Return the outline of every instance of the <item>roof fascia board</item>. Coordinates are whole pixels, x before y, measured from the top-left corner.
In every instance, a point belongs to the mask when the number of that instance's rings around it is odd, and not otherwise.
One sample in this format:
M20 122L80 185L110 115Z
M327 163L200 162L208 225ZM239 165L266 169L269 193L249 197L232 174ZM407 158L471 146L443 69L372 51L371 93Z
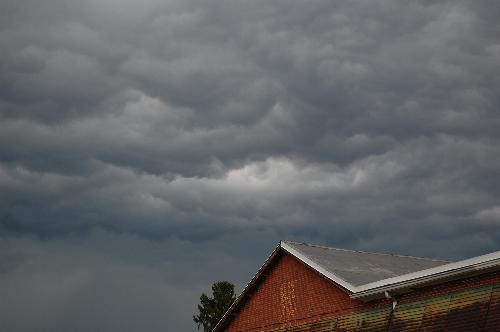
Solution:
M340 278L334 274L325 269L321 266L294 248L282 240L280 243L281 248L318 272L330 280L348 290L351 292L355 292L358 288L353 285Z
M494 267L500 265L500 251L484 255L457 262L451 263L436 267L396 277L384 279L376 282L370 283L357 287L356 291L351 294L351 298L361 298L367 296L374 295L385 291L409 287L421 284L430 283L440 279L450 278L459 275L478 271Z

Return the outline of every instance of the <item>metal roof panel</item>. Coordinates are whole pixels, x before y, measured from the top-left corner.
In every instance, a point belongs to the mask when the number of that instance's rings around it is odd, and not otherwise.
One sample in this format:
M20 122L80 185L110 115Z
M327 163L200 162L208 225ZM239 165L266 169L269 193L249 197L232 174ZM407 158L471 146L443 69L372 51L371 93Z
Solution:
M399 276L447 264L450 263L447 261L417 257L389 254L350 250L327 247L289 241L283 241L283 242L332 274L340 278L355 287L385 279Z

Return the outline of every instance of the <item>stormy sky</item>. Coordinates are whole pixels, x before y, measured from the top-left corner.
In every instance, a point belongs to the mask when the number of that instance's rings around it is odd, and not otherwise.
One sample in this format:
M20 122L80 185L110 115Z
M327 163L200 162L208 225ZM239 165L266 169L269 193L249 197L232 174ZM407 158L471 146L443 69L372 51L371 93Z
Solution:
M340 247L454 259L500 250L500 2L492 0L449 1L407 0L43 0L0 0L0 325L3 331L196 331L192 318L200 295L216 280L232 280L240 291L281 238Z

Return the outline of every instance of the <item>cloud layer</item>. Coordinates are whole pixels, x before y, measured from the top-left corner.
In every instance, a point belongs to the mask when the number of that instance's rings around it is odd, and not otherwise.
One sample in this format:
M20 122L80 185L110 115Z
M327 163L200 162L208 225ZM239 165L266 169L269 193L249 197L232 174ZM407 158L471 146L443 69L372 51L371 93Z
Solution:
M140 2L126 0L84 1L60 0L4 0L0 6L0 248L0 297L10 299L0 303L0 324L10 331L76 331L195 330L191 318L199 296L214 280L229 279L241 288L279 239L293 239L337 246L457 259L499 249L500 239L500 29L500 5L494 1L304 1L148 0Z

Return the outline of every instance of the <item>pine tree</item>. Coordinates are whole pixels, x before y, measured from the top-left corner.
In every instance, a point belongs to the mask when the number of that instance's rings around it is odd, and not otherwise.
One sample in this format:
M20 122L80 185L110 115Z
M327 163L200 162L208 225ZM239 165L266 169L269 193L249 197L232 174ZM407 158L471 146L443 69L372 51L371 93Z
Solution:
M193 315L193 320L197 325L199 330L202 325L205 332L211 332L221 318L234 301L235 300L234 287L232 283L225 281L217 281L212 286L213 297L208 297L204 292L200 297L200 304L198 304L199 315Z

